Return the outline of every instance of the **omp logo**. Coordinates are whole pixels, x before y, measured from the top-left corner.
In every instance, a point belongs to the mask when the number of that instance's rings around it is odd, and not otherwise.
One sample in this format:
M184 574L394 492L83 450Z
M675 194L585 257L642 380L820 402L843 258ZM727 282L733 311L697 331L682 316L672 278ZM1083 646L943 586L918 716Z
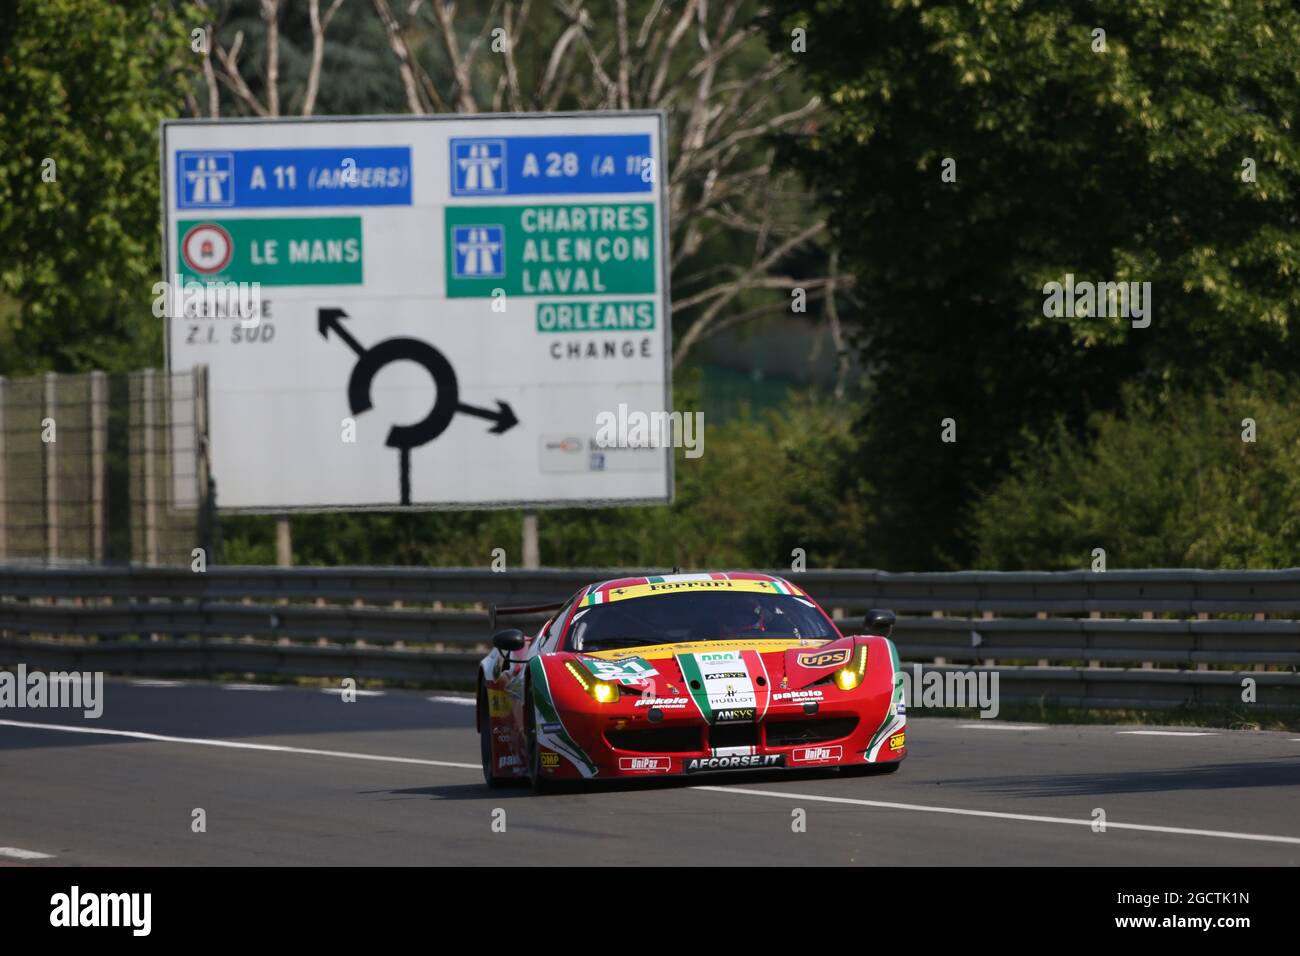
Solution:
M736 722L754 720L756 712L754 708L736 708L720 710L715 712L715 722Z
M557 768L560 764L560 758L558 753L543 753L538 756L540 756L540 766L544 769L552 769Z
M634 772L668 772L671 764L670 757L619 757L619 771Z
M894 735L889 738L889 749L892 751L897 751L903 749L905 745L905 733L900 732L900 733Z
M73 885L69 893L56 893L51 898L52 909L49 923L54 927L131 927L134 936L148 936L151 931L151 893L81 893L77 885Z
M842 746L816 746L797 748L792 752L792 761L797 762L822 762L842 759Z
M812 668L817 668L841 665L847 662L850 656L850 650L846 648L834 650L805 653L797 655L797 661L800 666Z

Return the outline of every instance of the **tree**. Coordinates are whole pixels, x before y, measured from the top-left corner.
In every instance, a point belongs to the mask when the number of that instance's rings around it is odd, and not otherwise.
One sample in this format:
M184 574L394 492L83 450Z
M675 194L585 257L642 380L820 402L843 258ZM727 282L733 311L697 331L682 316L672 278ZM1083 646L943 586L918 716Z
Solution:
M423 114L452 112L664 109L669 121L669 222L677 366L702 342L716 333L763 316L790 312L792 290L800 289L817 304L853 281L834 270L835 259L809 254L826 228L796 176L773 167L770 134L801 127L819 114L820 102L793 83L791 66L765 50L753 0L688 0L676 5L657 0L617 0L595 15L584 0L559 0L546 6L525 0L501 0L468 6L445 0L311 0L306 6L274 0L202 0L213 42L190 108L210 116L401 112ZM824 313L837 343L844 344L834 303ZM366 85L374 99L356 97L358 85Z
M816 130L789 144L784 157L801 171L829 212L831 231L862 298L863 358L875 377L862 432L873 487L874 564L912 569L963 565L978 545L967 533L966 510L999 478L1014 452L1058 420L1079 435L1091 413L1116 407L1123 383L1199 385L1242 374L1254 362L1295 369L1300 353L1292 325L1300 300L1295 274L1299 239L1300 155L1293 132L1300 95L1300 10L1281 0L1167 3L1157 0L974 4L777 0L765 22L770 44L830 106ZM1148 328L1097 315L1059 318L1044 315L1045 287L1070 275L1082 280L1151 282L1153 307ZM792 33L805 31L806 53L792 51ZM956 441L945 440L943 421L952 418Z
M181 72L193 57L183 6L173 10L138 3L108 4L95 0L27 0L0 15L6 29L0 36L0 287L13 304L0 314L9 327L1 332L0 372L136 367L155 363L161 351L161 325L149 311L159 267L158 123L183 109L185 84Z
M1196 567L1219 569L1294 567L1300 560L1300 385L1277 374L1258 374L1219 393L1179 391L1152 398L1128 388L1123 412L1097 415L1092 423L1094 437L1081 439L1060 428L1018 456L1011 470L973 510L972 537L979 542L978 566L1000 570L1088 568L1095 548L1105 550L1107 568Z

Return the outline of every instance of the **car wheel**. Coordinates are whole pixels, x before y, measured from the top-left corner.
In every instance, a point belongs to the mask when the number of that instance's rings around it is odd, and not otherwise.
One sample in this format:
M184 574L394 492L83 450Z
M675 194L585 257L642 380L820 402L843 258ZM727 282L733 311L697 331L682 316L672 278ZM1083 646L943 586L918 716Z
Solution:
M491 739L491 722L486 687L480 683L478 694L478 704L477 711L480 716L479 724L480 748L481 765L485 782L489 787L501 787L505 783L502 779L496 776L494 772Z

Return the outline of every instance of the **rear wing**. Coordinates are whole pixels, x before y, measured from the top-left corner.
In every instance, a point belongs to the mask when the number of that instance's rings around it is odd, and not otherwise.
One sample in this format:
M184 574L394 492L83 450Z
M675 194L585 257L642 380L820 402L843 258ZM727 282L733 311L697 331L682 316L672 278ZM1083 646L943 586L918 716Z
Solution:
M499 606L495 604L489 604L489 633L496 634L498 619L502 617L519 616L554 612L564 607L564 602L557 602L548 604L508 606Z

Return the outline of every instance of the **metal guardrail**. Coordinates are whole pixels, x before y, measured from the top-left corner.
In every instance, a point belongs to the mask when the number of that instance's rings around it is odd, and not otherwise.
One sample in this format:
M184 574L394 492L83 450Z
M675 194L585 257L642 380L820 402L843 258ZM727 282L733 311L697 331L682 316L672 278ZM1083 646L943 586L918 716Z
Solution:
M606 569L551 569L505 572L465 569L217 567L200 574L183 568L0 566L0 663L155 674L247 673L469 684L489 637L487 605L540 603L565 598L584 584L630 572ZM959 663L998 670L1006 699L1046 698L1066 705L1123 706L1239 702L1242 677L1255 679L1261 704L1300 707L1300 621L1264 618L1300 610L1300 569L1265 572L1155 571L898 573L834 570L788 574L837 616L843 630L856 630L866 607L885 606L901 615L893 635L903 658L943 670ZM1147 619L1101 618L1101 614L1143 614ZM1154 619L1155 614L1197 616L1193 619ZM1252 619L1210 618L1228 613Z

